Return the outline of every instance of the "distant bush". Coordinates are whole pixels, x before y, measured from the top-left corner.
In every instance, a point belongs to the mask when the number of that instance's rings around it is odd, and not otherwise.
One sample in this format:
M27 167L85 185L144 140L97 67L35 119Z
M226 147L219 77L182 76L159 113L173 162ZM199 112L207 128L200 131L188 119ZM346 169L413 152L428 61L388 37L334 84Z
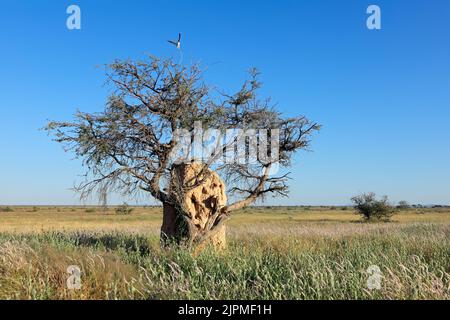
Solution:
M341 210L344 211L348 210L348 207L344 206L346 207L341 207Z
M9 207L0 207L0 212L14 212L14 210L8 206Z
M401 210L410 209L411 207L411 205L406 201L400 201L397 206L398 209L403 209Z
M84 211L87 213L92 213L96 212L96 209L94 208L88 208Z
M396 209L390 204L387 195L378 200L377 201L375 193L370 193L362 194L354 197L350 200L355 204L355 208L358 214L362 215L364 219L368 220L389 220L396 211Z
M132 214L130 213L134 210L126 203L125 203L120 206L116 208L115 213L121 215L125 215Z

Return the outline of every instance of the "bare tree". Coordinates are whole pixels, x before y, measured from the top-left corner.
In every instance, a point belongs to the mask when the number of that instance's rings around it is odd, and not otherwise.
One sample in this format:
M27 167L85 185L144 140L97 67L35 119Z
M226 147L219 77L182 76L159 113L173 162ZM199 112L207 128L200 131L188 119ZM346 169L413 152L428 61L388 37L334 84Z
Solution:
M87 168L85 178L75 189L84 197L96 192L105 201L107 193L116 192L129 196L143 192L148 193L163 204L174 208L177 216L177 233L170 240L195 246L207 241L229 217L231 212L243 208L268 195L287 196L289 173L284 171L291 165L292 155L297 151L308 148L312 134L320 129L319 125L311 122L303 116L292 118L284 118L272 106L269 99L259 100L256 93L260 86L257 72L252 70L250 77L236 94L224 94L210 88L202 81L203 72L198 65L186 67L175 63L170 59L160 59L151 56L142 61L116 61L106 67L107 82L114 88L103 112L93 114L78 112L72 122L49 122L46 129L55 136L55 140L65 146L65 150L74 152ZM264 157L259 156L254 162L237 161L231 162L223 161L223 156L230 147L235 153L248 154L251 147L248 137L243 137L242 143L220 142L207 158L202 160L203 169L191 183L178 183L174 175L177 165L173 156L177 149L186 146L176 138L179 128L194 132L196 123L201 123L202 129L214 128L223 135L229 129L241 130L256 129L257 146L264 149L267 142L277 134L276 149L268 148ZM219 174L227 183L228 194L235 202L215 210L204 229L200 230L193 224L181 201L187 190L199 185L211 170ZM272 173L275 166L280 166L282 174L276 175ZM235 142L240 138L239 134L230 142Z

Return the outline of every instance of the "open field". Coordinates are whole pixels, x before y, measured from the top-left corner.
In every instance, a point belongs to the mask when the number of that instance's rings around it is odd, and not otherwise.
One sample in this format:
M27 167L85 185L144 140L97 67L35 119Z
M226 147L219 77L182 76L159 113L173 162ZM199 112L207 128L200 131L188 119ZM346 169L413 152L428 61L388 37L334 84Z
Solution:
M435 299L450 299L450 209L418 209L404 211L397 215L388 223L362 223L351 209L331 208L250 208L233 216L228 229L229 248L223 252L217 253L206 251L196 257L184 250L162 251L159 247L159 228L161 221L161 208L135 208L131 215L117 215L112 207L105 212L101 208L59 207L0 207L0 298L41 299L172 299L181 298L196 299ZM66 270L69 265L79 265L82 271L80 290L68 290L66 283L68 276ZM366 282L369 276L366 271L370 265L378 265L382 274L381 290L368 290Z

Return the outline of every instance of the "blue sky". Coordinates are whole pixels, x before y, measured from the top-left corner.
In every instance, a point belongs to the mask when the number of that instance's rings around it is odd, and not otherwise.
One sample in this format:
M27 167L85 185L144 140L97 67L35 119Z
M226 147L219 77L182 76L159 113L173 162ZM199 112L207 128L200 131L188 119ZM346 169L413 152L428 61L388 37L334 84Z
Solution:
M424 1L355 1L108 1L4 1L0 2L0 71L0 151L0 204L79 204L78 197L69 189L83 172L80 162L75 160L41 131L47 119L58 120L69 119L77 108L84 111L101 111L108 93L100 66L117 58L141 58L147 53L169 57L176 52L166 41L183 32L183 62L199 61L207 68L206 81L228 91L236 91L251 66L262 71L263 95L270 95L286 115L303 114L323 125L323 130L314 139L311 152L298 154L292 168L291 195L289 199L270 200L270 204L347 204L352 195L368 191L389 195L393 201L406 200L412 203L450 203L450 60L450 1ZM82 29L70 31L66 28L66 8L71 4L79 5L82 12ZM380 5L382 14L382 30L368 30L366 8L371 4ZM112 203L129 199L113 198ZM152 202L141 198L141 203Z

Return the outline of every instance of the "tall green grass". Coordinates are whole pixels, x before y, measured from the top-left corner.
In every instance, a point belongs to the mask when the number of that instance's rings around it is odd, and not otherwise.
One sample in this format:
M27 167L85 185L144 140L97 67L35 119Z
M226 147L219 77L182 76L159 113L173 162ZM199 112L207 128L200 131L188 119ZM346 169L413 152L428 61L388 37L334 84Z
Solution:
M450 271L449 228L447 224L415 224L390 227L386 229L374 229L364 234L327 235L320 234L272 236L264 233L260 235L232 234L228 249L222 252L207 250L196 256L183 249L160 250L157 235L147 236L123 233L90 233L86 232L68 233L59 232L21 235L0 234L0 298L7 299L274 299L450 299ZM67 275L66 270L68 265L79 265L82 271L82 288L78 290L69 290L66 285ZM382 273L381 290L368 290L366 283L369 276L366 271L371 264L379 266Z

